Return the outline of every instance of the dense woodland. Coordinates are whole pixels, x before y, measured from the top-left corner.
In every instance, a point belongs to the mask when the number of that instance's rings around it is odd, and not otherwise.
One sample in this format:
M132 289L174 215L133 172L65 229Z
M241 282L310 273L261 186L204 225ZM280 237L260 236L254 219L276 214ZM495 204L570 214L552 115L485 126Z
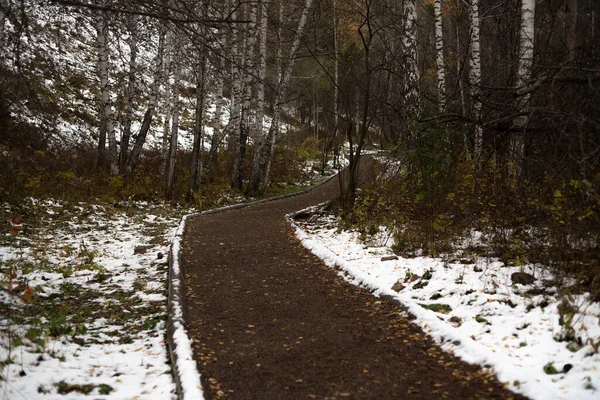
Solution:
M493 253L512 263L541 262L581 274L583 282L600 296L598 241L600 237L600 31L600 3L590 0L261 0L254 1L118 0L1 0L0 5L0 187L0 199L14 201L23 196L163 198L206 205L212 189L225 186L249 196L263 195L271 182L292 179L293 160L313 158L324 172L327 164L348 160L349 171L339 201L346 223L359 226L367 234L381 224L394 229L397 252L441 253L451 249L453 240L474 228L490 235L489 248L472 251ZM358 194L356 181L360 157L366 148L387 150L380 177ZM61 140L66 129L79 138L76 142ZM191 143L182 149L182 137Z

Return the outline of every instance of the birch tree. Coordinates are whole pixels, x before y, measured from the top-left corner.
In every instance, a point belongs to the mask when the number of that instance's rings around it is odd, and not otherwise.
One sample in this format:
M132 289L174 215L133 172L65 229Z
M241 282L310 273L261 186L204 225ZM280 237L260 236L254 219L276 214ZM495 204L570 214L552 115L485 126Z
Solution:
M163 75L163 66L166 29L161 23L159 26L159 37L157 50L154 62L154 76L151 88L149 106L146 112L139 132L135 143L127 161L126 172L126 182L130 182L133 178L133 173L138 161L142 148L144 144L154 115L158 106L158 101L160 85Z
M180 88L182 53L181 42L174 45L173 62L173 70L172 103L173 105L171 131L168 155L168 160L166 174L166 186L165 197L172 200L175 175L175 167L177 156L179 122L179 118L181 109L180 94Z
M480 17L479 4L480 0L471 0L469 13L470 27L470 47L469 70L469 78L470 92L472 100L472 117L475 122L474 129L474 155L476 160L480 160L483 144L483 131L480 120L481 116L482 104L480 96L481 72L480 33Z
M129 61L128 82L125 97L125 112L123 126L123 131L121 139L120 152L120 163L121 167L125 166L128 156L129 145L131 134L131 128L133 117L133 106L136 89L137 62L138 44L138 26L137 16L133 15L127 18L127 22L129 29L128 45L130 52Z
M239 47L238 28L236 24L230 25L230 35L229 40L231 52L231 76L232 80L230 122L228 127L230 134L229 143L233 151L233 169L231 186L236 189L240 190L242 182L241 147L241 129L242 85L242 77L239 65L243 65L243 59ZM232 18L236 18L237 14L237 9L233 9Z
M404 0L403 18L404 22L404 27L403 44L405 55L404 67L406 75L404 81L405 102L410 113L419 118L421 114L421 110L419 88L419 83L420 77L418 65L417 38L418 23L416 0Z
M248 184L246 194L251 195L257 195L256 190L259 188L261 176L261 152L263 148L265 140L264 129L264 98L265 94L264 87L264 82L266 78L267 48L267 44L268 10L269 0L261 0L260 5L259 49L258 78L256 85L257 96L256 117L253 131L254 135L254 146L252 166Z
M260 186L260 179L255 180L252 185L248 188L247 193L255 193L264 191L269 183L272 163L275 151L277 136L280 126L280 121L283 104L287 96L287 92L291 78L297 51L299 47L308 16L309 11L312 5L312 0L305 0L304 7L296 29L288 56L286 57L288 62L283 70L282 57L283 51L280 40L277 58L282 71L278 73L278 80L275 90L274 105L274 109L271 123L265 143L261 152L264 162L260 162L256 164L260 169L260 165L264 165L264 175L261 171L255 172L258 176L263 178L262 186ZM283 6L282 0L280 0L280 25L282 20Z
M529 118L527 111L531 94L531 90L527 87L531 79L531 74L534 51L534 32L535 10L535 0L522 0L521 7L521 20L519 40L519 55L517 73L517 109L521 114L514 119L513 124L516 131L512 139L512 154L515 167L514 176L520 176L523 166L523 158L525 153L524 142L524 134Z
M118 174L117 144L116 142L109 79L109 48L108 44L109 26L109 15L107 11L99 11L96 17L96 23L98 55L97 71L100 83L100 122L98 144L98 156L97 163L98 167L103 167L105 163L106 139L109 143L108 156L111 176Z
M172 59L173 45L172 34L171 30L167 30L165 35L164 50L164 55L163 76L165 89L164 96L165 100L163 106L164 117L163 124L163 134L161 144L161 160L160 173L161 177L166 179L166 175L168 159L169 143L172 112L172 100L173 84L171 83Z
M444 113L446 104L446 88L445 71L444 54L443 33L442 10L442 0L434 0L435 31L436 55L437 77L438 101L438 108L440 113Z
M194 193L198 191L202 165L202 152L204 132L204 122L205 100L206 94L205 88L206 84L207 58L206 49L200 45L196 51L196 57L197 63L195 67L196 87L196 95L195 118L194 135L192 151L192 156L188 189L186 196L188 202L192 201ZM201 12L204 19L206 17L207 4L201 3L199 7L203 10ZM206 27L202 25L199 33L203 38L206 34Z
M225 64L223 58L219 55L213 53L212 61L213 67L213 74L215 81L215 113L212 121L213 133L209 152L206 163L207 168L206 171L210 174L214 174L217 166L218 150L225 135L222 126L222 115L225 104L225 99L223 98L224 88L224 76ZM224 52L225 46L225 29L220 29L216 36L217 51ZM221 13L221 18L225 19L229 11L229 2L225 1Z

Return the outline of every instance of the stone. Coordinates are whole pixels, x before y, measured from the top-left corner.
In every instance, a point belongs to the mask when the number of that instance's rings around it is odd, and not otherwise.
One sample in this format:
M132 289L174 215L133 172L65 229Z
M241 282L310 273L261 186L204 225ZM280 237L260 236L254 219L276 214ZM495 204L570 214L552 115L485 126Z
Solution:
M521 284L525 285L532 284L535 280L534 276L530 274L522 272L516 272L511 275L511 281L515 284Z
M581 349L581 346L575 341L571 342L565 347L570 351L573 352L576 352Z
M400 259L396 256L392 255L393 256L386 256L382 257L380 261L384 262L385 261L389 261L396 260Z
M399 282L392 286L392 290L398 292L402 291L405 287L403 284Z

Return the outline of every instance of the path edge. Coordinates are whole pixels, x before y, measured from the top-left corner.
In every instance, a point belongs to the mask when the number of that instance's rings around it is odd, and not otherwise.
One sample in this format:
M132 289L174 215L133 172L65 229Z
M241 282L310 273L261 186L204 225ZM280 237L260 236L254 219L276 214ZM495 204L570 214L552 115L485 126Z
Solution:
M186 322L183 315L185 295L184 290L184 284L180 266L180 262L182 255L181 245L186 228L188 218L211 214L248 207L257 204L264 203L297 196L308 193L328 183L339 175L338 171L324 180L306 189L296 192L259 200L232 205L185 215L182 218L170 246L168 260L169 269L168 274L167 329L167 340L173 376L176 386L176 395L179 400L195 400L204 399L200 378L201 376L197 368L196 361L193 357L192 341L187 334Z

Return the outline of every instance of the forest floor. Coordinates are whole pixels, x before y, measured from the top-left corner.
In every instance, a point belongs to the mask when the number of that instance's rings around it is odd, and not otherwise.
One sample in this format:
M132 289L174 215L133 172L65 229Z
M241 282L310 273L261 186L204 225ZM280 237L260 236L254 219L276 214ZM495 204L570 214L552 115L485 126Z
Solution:
M338 184L335 179L306 194L213 214L189 217L183 242L181 264L186 298L184 314L206 397L211 398L394 398L522 398L509 390L493 376L493 371L469 364L445 351L414 323L411 316L390 302L374 296L368 290L349 284L322 261L301 245L285 216L302 208L328 200L336 195Z

